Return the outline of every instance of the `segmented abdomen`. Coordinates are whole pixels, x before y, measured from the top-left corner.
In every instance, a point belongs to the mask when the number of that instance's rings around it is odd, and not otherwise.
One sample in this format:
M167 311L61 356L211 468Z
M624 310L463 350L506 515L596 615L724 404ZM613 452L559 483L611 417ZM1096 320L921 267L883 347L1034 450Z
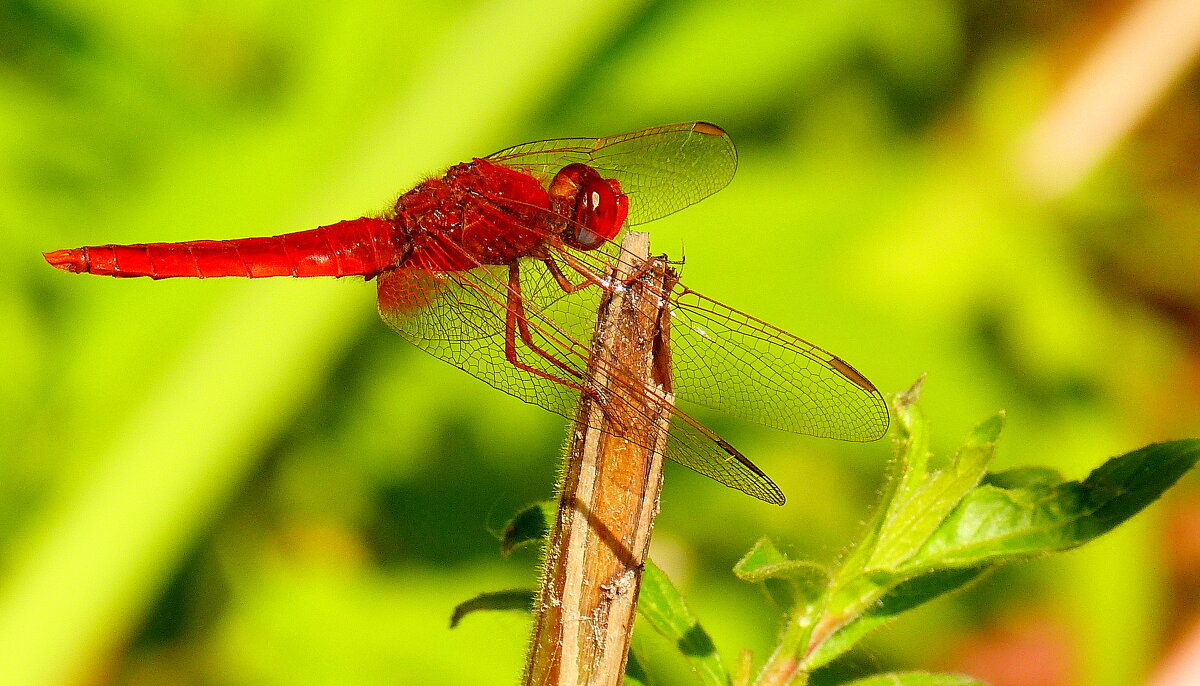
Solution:
M254 278L277 276L373 276L397 265L407 249L392 224L381 219L364 217L314 229L276 236L228 240L202 240L182 242L92 246L46 253L45 257L50 264L66 271L125 277L149 276L154 279L181 277L201 278L231 276Z

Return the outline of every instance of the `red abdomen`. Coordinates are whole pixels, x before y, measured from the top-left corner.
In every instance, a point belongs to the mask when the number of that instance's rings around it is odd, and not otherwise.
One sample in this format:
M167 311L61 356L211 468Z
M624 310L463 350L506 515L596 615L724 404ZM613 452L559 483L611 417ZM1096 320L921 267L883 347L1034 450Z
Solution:
M154 279L177 277L202 278L228 276L255 278L275 276L373 276L398 265L409 249L392 224L382 219L364 217L310 230L274 236L229 240L202 240L182 242L92 246L44 253L45 258L51 265L66 271L125 277L149 276Z

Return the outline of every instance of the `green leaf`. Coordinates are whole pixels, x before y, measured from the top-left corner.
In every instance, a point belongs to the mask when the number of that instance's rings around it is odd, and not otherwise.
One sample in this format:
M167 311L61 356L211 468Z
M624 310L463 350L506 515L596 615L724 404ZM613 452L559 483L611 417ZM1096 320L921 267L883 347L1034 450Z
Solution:
M967 496L983 481L1005 418L1000 412L976 426L952 458L939 458L928 451L929 435L924 415L916 402L922 384L920 379L908 392L896 396L893 402L896 417L898 473L892 477L879 514L867 537L842 565L821 617L814 619L813 634L807 644L815 647L803 660L807 669L819 667L844 653L870 631L894 618L897 614L964 585L979 576L985 569L965 569L966 565L945 569L933 564L921 566L909 564Z
M623 682L624 686L651 686L652 683L643 665L637 651L631 646L625 668Z
M507 523L499 535L502 553L506 556L519 547L544 540L547 535L556 514L556 503L552 501L545 501L527 507L515 514Z
M971 488L982 480L995 449L995 443L1003 426L1004 414L999 413L975 427L960 450L951 458L937 457L930 452L928 424L918 402L924 380L922 376L905 392L892 397L896 459L891 477L886 480L880 507L864 538L844 561L836 575L841 586L865 572L897 568L914 555Z
M1046 486L1051 487L1060 483L1065 480L1061 473L1054 469L1046 467L1023 467L995 473L989 473L981 483L1005 489L1014 489L1028 487Z
M925 419L917 404L925 376L921 375L906 392L898 393L891 397L892 413L895 419L891 426L890 432L895 440L894 450L897 458L894 462L889 476L884 483L884 491L880 497L881 506L876 511L867 532L848 557L843 560L838 572L838 579L850 578L862 571L875 549L878 538L885 524L891 503L895 501L902 489L906 471L910 469L914 460L923 461L929 453Z
M1106 533L1154 501L1200 460L1200 440L1192 439L1152 445L1112 459L1091 473L1085 481L1060 482L1049 470L1020 470L1015 473L1002 473L972 491L908 564L907 569L973 567L985 563L997 563L1034 555L1073 548Z
M900 457L903 471L900 482L880 524L873 549L864 566L869 570L887 570L899 567L916 554L970 490L982 480L995 451L995 442L1003 426L1004 413L998 413L974 428L963 447L949 460L937 459L927 451L923 417L915 405L905 411L907 430L922 438L903 443Z
M483 593L456 606L451 616L450 627L454 628L467 614L483 610L519 610L530 611L534 604L536 593L533 589L513 589L509 590Z
M1024 468L991 475L967 494L911 560L899 568L869 571L844 579L831 596L817 630L825 626L826 636L814 636L815 649L804 661L805 669L816 669L844 653L870 631L887 622L900 613L967 584L998 564L1036 555L1070 549L1100 536L1143 509L1200 460L1200 440L1186 440L1148 446L1108 461L1082 482L1064 482L1056 471L1044 468ZM985 423L975 437L995 436Z
M803 612L825 593L831 581L830 572L824 567L813 562L791 560L766 537L759 539L734 568L734 573L741 580L752 583L761 583L775 604L782 609L794 612Z
M890 621L900 614L972 582L988 569L981 568L939 570L915 577L897 584L889 589L885 584L876 583L867 578L859 579L859 585L850 587L849 594L859 597L879 597L867 610L858 615L852 611L842 618L831 612L827 613L824 619L825 624L835 627L826 639L818 637L818 645L804 660L804 668L810 671L825 665L844 654L871 631Z
M982 682L963 675L947 674L935 674L924 672L896 672L876 675L844 684L843 686L987 686Z
M681 595L662 571L647 558L643 574L638 606L638 612L657 632L673 643L680 652L689 662L703 684L714 686L728 686L729 677L712 641L697 619L690 613Z
M1000 412L977 426L951 460L940 459L929 453L927 423L915 401L920 389L920 381L909 392L895 397L898 473L891 481L880 514L861 545L845 561L819 617L811 618L812 633L798 643L809 653L801 658L805 669L815 669L842 655L868 632L910 609L971 582L996 565L1013 560L1073 548L1107 532L1157 498L1200 459L1200 440L1191 440L1152 445L1108 461L1082 482L1067 482L1053 469L1033 467L986 475L1005 416ZM783 557L772 548L752 551L750 569L767 571Z
M1090 536L1095 537L1112 529L1157 499L1181 477L1193 468L1200 458L1200 438L1153 444L1109 461L1091 473L1083 483L1084 487L1099 495L1103 501L1090 516L1088 525Z

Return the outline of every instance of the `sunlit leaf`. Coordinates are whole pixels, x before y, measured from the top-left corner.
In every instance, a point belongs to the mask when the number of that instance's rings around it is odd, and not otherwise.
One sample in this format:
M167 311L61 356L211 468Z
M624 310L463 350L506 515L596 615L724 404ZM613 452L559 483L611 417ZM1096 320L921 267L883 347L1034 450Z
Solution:
M1154 501L1200 460L1200 440L1184 440L1151 445L1108 461L1082 481L1053 483L1050 472L1024 470L1014 475L1001 475L973 490L908 564L909 569L936 567L967 567L1073 548L1104 534Z
M1083 481L1066 481L1051 468L1030 467L984 476L1004 420L1001 412L976 427L955 456L947 461L929 453L926 423L916 402L920 384L895 399L899 470L885 493L882 512L858 549L845 560L818 617L801 617L794 614L785 636L807 670L815 669L844 654L866 634L901 613L968 584L999 564L1036 555L1071 549L1104 534L1151 503L1200 460L1200 440L1185 440L1148 446L1105 462ZM747 556L749 570L768 570L786 559L772 546L761 545Z
M673 643L676 648L688 661L703 684L714 686L727 686L729 678L710 637L687 607L682 596L662 571L647 558L643 574L641 590L638 603L638 611L642 618L660 634Z
M900 485L888 507L876 538L876 545L865 566L869 570L893 568L899 566L916 553L969 491L980 482L994 453L996 440L1003 425L1004 413L999 413L977 426L961 449L949 461L937 459L927 451L925 440L909 440L899 455L904 469ZM917 406L908 407L908 427L920 426L918 435L925 436L924 421Z
M825 592L830 582L830 574L826 568L813 562L788 559L770 540L764 537L758 541L735 566L733 571L739 579L752 583L761 583L775 604L783 610L795 612L802 611Z

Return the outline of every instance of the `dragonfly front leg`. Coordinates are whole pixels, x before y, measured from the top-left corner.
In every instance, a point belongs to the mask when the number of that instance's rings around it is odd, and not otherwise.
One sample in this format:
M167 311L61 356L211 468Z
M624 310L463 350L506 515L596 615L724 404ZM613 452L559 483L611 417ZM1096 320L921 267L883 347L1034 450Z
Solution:
M509 266L509 278L506 303L505 354L509 364L535 375L574 389L599 400L597 393L592 389L521 362L517 355L516 340L518 336L527 347L541 357L571 376L582 378L582 373L543 349L535 343L529 328L529 323L524 306L524 300L521 294L518 263L514 263Z
M613 282L611 278L602 276L589 266L572 255L569 251L560 249L555 251L571 269L583 276L584 280L577 284L572 284L552 256L542 256L541 260L556 282L565 293L570 294L594 285L607 290L612 290ZM652 266L654 260L646 260L627 276L618 282L623 286L629 286L641 278Z

